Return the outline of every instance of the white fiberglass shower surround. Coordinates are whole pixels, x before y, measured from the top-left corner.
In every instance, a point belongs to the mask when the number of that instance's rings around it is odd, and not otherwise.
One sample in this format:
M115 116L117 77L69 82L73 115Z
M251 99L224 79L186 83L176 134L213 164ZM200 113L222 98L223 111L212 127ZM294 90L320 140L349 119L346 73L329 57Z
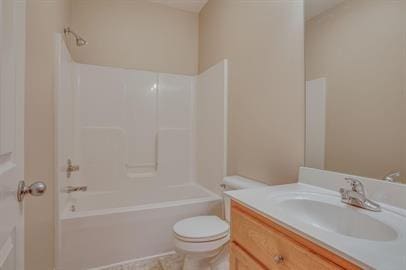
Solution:
M172 227L179 219L204 214L210 214L219 209L221 202L218 184L226 174L227 62L223 61L198 76L187 76L81 64L73 62L61 36L56 35L57 54L56 73L56 116L57 179L56 194L58 201L56 224L56 257L58 270L75 270L90 269L169 252L174 249L172 242ZM78 171L72 171L70 178L66 172L68 159L80 167ZM86 186L88 191L66 192L68 186L78 187Z

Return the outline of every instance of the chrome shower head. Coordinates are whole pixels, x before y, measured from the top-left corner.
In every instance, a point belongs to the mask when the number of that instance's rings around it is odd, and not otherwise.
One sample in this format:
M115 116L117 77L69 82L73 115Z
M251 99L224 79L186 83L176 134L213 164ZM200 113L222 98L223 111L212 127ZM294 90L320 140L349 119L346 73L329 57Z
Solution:
M64 28L64 34L66 35L70 34L73 35L76 41L76 45L79 47L83 46L88 44L89 43L85 40L79 35L73 31L68 27Z
M77 37L79 38L76 38L76 45L79 47L83 46L88 44L88 42L82 38L81 37Z

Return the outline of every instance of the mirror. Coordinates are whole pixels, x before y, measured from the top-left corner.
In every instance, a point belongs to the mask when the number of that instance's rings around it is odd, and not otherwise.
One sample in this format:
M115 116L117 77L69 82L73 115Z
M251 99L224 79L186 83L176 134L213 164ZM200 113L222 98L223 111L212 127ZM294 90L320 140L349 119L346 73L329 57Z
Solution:
M374 178L406 183L406 1L366 0L305 0L305 56L306 78L306 147L305 166Z

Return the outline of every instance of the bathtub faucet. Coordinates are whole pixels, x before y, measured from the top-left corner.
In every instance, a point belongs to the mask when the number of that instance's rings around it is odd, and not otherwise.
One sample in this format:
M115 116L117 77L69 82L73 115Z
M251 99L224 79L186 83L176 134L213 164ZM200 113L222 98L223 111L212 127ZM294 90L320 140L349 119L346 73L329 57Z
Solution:
M85 192L86 190L87 192L87 186L66 186L64 190L64 192L69 193L81 191Z
M66 170L67 178L70 178L72 176L72 172L75 172L80 170L80 166L78 165L73 165L73 163L71 159L68 159L67 162L67 166Z

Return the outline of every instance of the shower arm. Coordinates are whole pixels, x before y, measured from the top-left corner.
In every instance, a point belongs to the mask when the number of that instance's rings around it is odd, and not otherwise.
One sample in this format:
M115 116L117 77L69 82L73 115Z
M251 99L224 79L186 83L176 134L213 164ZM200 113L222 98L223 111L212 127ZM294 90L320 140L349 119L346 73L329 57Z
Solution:
M76 41L77 46L82 46L87 44L87 41L83 39L80 35L70 29L70 27L65 27L64 30L65 37L66 36L70 34L73 35Z
M71 34L77 39L78 39L81 37L69 28L71 27L67 27L65 28L64 29L64 34L66 35Z

